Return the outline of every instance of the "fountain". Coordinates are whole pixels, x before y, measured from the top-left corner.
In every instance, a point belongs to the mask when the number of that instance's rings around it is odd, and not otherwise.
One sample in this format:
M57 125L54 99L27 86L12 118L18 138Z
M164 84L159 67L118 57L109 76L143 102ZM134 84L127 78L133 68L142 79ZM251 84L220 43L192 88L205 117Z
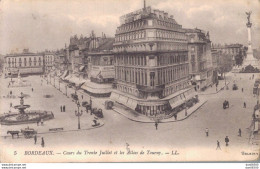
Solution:
M39 110L37 111L33 110L29 111L25 111L26 109L30 107L30 105L28 105L24 104L24 98L25 96L22 92L20 97L19 95L20 101L20 105L18 105L14 106L14 108L19 110L19 113L10 113L6 114L0 118L0 124L3 125L15 125L22 124L35 123L40 121L41 120L45 120L43 121L49 120L54 118L54 116L52 112L48 111L43 111Z

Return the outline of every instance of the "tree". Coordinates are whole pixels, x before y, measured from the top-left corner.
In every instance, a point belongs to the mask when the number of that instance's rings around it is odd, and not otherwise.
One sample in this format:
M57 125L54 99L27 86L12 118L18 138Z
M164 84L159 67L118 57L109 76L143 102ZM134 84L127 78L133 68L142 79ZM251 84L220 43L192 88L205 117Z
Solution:
M239 51L239 55L238 53L235 57L236 66L237 65L239 66L242 65L244 56L243 55L242 51Z

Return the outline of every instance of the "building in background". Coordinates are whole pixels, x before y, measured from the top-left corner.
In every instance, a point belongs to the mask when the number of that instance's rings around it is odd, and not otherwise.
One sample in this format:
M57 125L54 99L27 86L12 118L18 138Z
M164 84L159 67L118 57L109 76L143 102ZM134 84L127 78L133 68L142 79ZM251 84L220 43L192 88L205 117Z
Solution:
M47 73L48 73L54 70L55 60L55 54L52 52L50 52L46 51L46 53L45 51L43 55L44 57L44 72Z
M116 90L113 91L110 97L118 103L147 116L155 117L162 116L166 117L170 116L184 108L185 102L194 98L195 96L194 88L189 84L189 72L188 51L187 40L184 29L175 20L173 16L169 16L166 12L144 6L144 8L120 17L120 25L116 31L114 47L115 67L115 74Z
M43 54L39 53L30 53L28 49L24 49L22 53L9 54L5 56L5 62L4 66L5 76L13 75L17 75L19 70L21 75L38 74L42 74L44 71L44 58Z
M212 62L211 47L211 43L209 35L209 32L205 32L199 29L195 28L196 29L186 29L186 33L188 40L188 48L189 68L189 72L192 84L196 87L196 90L204 90L210 85L213 83L213 67Z
M89 67L88 65L90 72L90 79L92 82L101 83L110 83L114 81L115 73L114 65L114 61L113 48L114 38L107 38L96 50L89 53Z
M81 87L83 90L93 96L100 97L109 97L112 91L112 87L114 80L115 75L114 62L114 56L112 51L113 49L114 38L105 38L100 42L98 43L98 47L94 49L91 50L88 54L88 64L89 78Z
M232 69L235 65L239 66L242 64L244 56L244 48L242 44L227 44L223 45L219 44L212 44L212 50L216 52L218 52L219 58L218 66L218 71L223 77L223 73L231 71Z

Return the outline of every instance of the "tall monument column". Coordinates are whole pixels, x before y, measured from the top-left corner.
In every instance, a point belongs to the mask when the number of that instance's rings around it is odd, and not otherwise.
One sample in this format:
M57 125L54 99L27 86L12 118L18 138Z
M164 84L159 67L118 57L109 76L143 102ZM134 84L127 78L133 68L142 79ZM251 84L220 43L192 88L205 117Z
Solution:
M245 67L249 65L253 66L254 67L258 67L259 69L259 64L257 59L253 57L252 43L251 34L251 30L252 24L250 20L250 17L252 12L246 12L247 17L247 21L248 21L246 24L248 32L248 46L247 55L243 62L243 67Z
M246 12L248 21L246 25L247 26L248 34L248 45L247 58L251 60L253 59L252 43L251 35L251 31L252 23L250 21L251 12Z

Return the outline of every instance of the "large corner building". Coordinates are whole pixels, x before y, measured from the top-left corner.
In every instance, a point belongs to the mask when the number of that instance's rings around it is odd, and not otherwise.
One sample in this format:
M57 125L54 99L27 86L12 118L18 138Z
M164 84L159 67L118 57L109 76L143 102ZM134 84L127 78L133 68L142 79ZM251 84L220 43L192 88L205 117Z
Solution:
M115 60L115 72L116 90L113 91L111 95L111 99L138 112L147 116L156 116L159 114L163 114L167 115L175 110L178 106L182 105L188 100L194 98L194 88L191 88L189 81L188 44L184 29L175 20L173 16L169 16L166 12L144 6L144 8L134 12L124 15L120 17L120 25L116 30L114 47L113 48Z

